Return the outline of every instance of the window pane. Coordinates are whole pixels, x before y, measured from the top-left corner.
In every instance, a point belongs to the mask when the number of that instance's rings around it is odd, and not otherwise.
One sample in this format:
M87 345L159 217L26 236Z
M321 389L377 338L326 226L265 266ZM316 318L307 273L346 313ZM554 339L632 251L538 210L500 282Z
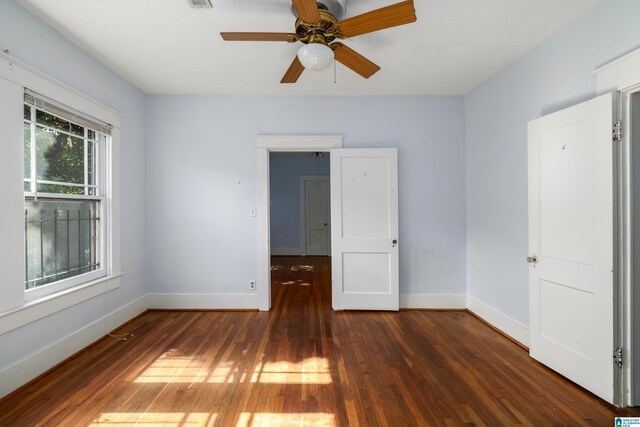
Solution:
M99 207L99 201L37 201L25 200L25 223L26 235L25 239L26 271L25 288L29 289L99 269L100 228Z
M37 183L37 192L42 193L67 194L65 195L84 195L84 187L73 186L69 186L53 184L47 184Z
M23 116L25 120L31 120L31 106L25 104L24 106L23 113L24 116Z
M31 190L31 185L30 181L25 181L24 184L24 191L26 192L30 192Z
M72 137L65 134L36 126L37 174L37 178L42 180L78 184L84 185L84 140L80 138ZM74 190L70 192L64 191L54 191L70 194L82 194L83 192L78 193Z
M24 144L24 178L31 178L31 124L25 122L24 125L24 140L23 138Z
M44 125L76 135L83 137L84 135L84 127L77 125L41 110L36 109L36 123Z

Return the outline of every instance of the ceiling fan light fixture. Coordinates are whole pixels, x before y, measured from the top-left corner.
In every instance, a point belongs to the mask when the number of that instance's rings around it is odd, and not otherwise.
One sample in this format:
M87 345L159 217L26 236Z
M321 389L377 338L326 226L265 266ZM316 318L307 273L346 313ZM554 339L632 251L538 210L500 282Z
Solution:
M297 55L299 60L305 69L314 70L323 70L329 67L334 62L334 53L332 49L326 45L321 43L310 43L302 46L298 51Z

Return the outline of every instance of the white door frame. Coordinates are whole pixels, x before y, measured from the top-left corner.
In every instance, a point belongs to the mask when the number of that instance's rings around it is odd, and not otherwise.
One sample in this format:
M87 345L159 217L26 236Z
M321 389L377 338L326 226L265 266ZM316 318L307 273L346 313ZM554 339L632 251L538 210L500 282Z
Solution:
M299 136L293 135L257 135L256 140L256 160L257 170L256 174L257 188L256 196L257 242L257 272L256 291L258 295L258 310L267 311L271 308L270 235L269 200L269 152L329 152L335 148L342 148L343 137L336 135Z
M640 49L635 50L596 69L592 74L596 79L597 95L615 91L620 91L620 119L622 123L622 138L614 155L614 223L614 267L615 271L614 280L614 340L622 347L623 365L620 374L614 377L615 383L614 398L617 406L627 406L640 403L631 401L633 386L640 387L640 384L632 384L632 369L640 369L640 366L633 366L634 360L640 360L640 355L631 354L633 342L633 303L634 295L632 271L633 260L632 247L632 234L633 230L632 215L633 198L631 182L631 168L632 152L630 95L640 90Z
M327 189L328 187L329 175L301 175L300 178L300 253L302 256L306 256L306 202L305 181L317 181L318 180L327 181ZM327 222L330 223L330 212ZM330 246L330 237L328 240ZM329 207L330 205L330 199L329 201Z

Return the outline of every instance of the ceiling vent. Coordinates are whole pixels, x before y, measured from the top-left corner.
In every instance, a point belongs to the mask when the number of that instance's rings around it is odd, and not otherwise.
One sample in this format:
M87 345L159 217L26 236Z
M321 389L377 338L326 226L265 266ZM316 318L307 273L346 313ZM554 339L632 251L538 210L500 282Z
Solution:
M212 8L212 4L211 4L210 0L187 0L190 6L194 8Z

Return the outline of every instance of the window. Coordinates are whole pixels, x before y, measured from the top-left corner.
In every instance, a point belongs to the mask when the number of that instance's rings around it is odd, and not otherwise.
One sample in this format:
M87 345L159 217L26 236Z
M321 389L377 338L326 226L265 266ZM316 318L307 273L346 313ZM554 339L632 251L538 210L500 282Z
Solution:
M76 113L29 91L25 93L24 112L24 181L25 213L24 221L25 233L25 281L26 299L33 299L105 276L105 198L104 178L106 151L110 138L110 126Z

